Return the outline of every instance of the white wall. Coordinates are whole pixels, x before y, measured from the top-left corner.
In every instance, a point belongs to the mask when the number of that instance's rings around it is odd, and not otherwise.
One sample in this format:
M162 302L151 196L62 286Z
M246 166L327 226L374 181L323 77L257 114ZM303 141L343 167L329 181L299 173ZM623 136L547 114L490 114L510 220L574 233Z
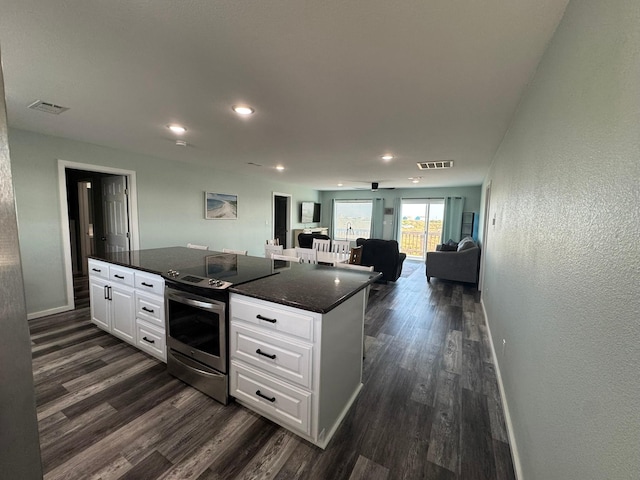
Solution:
M317 191L289 184L266 181L256 177L240 176L214 169L179 163L55 137L14 129L8 132L13 167L20 240L28 314L46 312L66 305L66 298L63 249L69 247L63 244L60 221L57 163L59 159L68 161L136 171L140 244L141 249L171 246L184 246L189 242L209 245L213 249L232 248L247 249L250 254L263 256L265 239L272 237L272 192L292 194L292 228L299 228L297 208L300 201L318 201L319 195ZM204 191L238 194L238 220L204 220Z
M483 299L498 359L521 467L521 479L534 480L640 479L640 51L640 3L636 0L572 0L545 54L496 157L485 184L491 183L491 215L497 219L485 238L486 271ZM503 337L506 341L505 354L501 354Z

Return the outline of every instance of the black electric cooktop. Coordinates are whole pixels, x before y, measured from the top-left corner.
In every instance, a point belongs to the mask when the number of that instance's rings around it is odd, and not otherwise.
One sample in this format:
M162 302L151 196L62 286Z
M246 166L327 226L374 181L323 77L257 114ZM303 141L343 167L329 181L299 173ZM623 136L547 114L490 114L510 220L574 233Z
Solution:
M278 273L274 268L272 260L259 257L213 252L209 255L205 255L199 263L169 270L162 274L169 280L185 285L189 285L202 288L225 289L232 285L237 285Z

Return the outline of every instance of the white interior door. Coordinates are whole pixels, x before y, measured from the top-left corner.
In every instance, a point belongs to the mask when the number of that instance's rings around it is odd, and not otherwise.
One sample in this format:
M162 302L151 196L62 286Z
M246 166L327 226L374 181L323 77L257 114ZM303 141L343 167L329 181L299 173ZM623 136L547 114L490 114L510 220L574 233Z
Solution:
M106 177L102 179L102 189L104 224L104 228L105 253L129 251L130 247L129 221L127 191L127 177L123 175Z
M91 182L78 182L79 219L81 263L81 270L83 275L87 275L87 256L93 254L93 221L91 217L90 208L91 203L90 198Z

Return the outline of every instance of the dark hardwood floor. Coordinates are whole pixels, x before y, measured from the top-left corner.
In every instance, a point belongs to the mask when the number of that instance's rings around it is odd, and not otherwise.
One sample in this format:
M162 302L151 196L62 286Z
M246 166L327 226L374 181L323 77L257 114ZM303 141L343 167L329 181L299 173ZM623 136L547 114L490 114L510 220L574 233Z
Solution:
M89 322L89 308L30 321L39 428L45 479L264 479L432 479L437 480L515 479L498 387L476 288L435 280L427 284L422 263L394 283L372 286L366 318L366 356L363 374L364 388L325 452L233 402L226 408L167 374L163 364L96 328Z

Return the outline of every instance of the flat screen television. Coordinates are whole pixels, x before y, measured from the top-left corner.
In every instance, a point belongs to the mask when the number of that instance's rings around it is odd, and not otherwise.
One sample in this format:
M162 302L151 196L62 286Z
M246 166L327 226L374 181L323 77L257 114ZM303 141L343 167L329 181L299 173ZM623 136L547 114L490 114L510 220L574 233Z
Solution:
M301 202L301 206L300 223L316 223L320 222L320 211L321 203L309 202L303 201L305 202Z

